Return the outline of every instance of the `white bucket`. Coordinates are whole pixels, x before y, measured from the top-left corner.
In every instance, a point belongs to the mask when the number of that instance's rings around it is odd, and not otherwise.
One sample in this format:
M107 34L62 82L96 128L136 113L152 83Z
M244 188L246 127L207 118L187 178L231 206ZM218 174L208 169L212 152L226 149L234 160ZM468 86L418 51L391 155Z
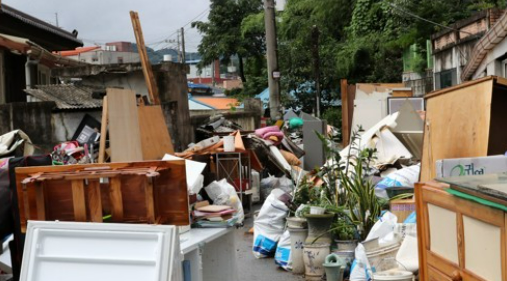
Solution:
M413 281L413 275L411 272L403 271L385 271L387 272L382 272L374 274L374 280L377 281Z
M235 137L233 136L225 136L223 137L224 145L224 152L234 152L235 150Z
M310 214L315 215L321 215L325 213L325 208L315 206L311 206L310 209Z
M400 247L400 244L395 244L397 245L381 248L371 252L366 252L367 257L370 264L372 268L373 272L380 272L387 271L393 269L397 269L399 266L396 260L396 256L398 251Z

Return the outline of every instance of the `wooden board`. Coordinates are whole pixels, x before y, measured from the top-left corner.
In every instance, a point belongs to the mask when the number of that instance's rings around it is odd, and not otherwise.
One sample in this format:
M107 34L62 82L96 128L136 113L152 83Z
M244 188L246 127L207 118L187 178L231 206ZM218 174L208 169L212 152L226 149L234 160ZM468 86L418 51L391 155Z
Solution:
M135 92L130 90L125 90L109 88L107 90L107 99L109 126L109 134L111 153L111 162L122 162L139 161L143 160L141 137Z
M142 148L143 160L161 160L166 153L174 154L174 150L171 137L168 130L162 110L160 106L140 106L138 109L139 124Z
M426 181L430 180L436 177L435 163L437 160L450 158L473 157L487 156L488 150L488 145L490 122L493 80L489 79L469 86L464 88L460 87L455 90L436 95L432 95L427 100L426 124L425 124L420 181Z
M151 64L148 57L141 26L138 14L137 12L131 11L130 14L136 40L139 54L141 59L142 67L143 72L150 97L152 103L156 105L160 105L159 93L155 78L154 77L152 69Z
M103 100L103 104L101 130L100 142L99 151L98 163L104 163L105 157L106 144L107 132L108 118L108 114L107 95Z
M222 205L207 205L209 206L205 206L197 208L198 211L205 212L215 213L224 211L232 208L230 206Z

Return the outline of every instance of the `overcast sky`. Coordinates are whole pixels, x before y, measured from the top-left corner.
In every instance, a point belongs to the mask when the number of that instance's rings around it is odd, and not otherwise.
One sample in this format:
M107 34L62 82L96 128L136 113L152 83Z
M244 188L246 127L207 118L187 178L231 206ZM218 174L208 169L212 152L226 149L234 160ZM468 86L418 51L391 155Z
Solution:
M175 43L161 42L167 39L177 39L176 30L185 25L186 51L195 51L201 38L197 31L186 24L195 19L206 20L209 12L209 0L84 0L1 0L5 4L55 25L56 19L55 13L58 13L59 26L69 31L78 30L78 38L82 39L87 47L95 43L102 44L106 42L121 41L135 42L129 11L133 10L138 12L147 46L157 49L176 46Z

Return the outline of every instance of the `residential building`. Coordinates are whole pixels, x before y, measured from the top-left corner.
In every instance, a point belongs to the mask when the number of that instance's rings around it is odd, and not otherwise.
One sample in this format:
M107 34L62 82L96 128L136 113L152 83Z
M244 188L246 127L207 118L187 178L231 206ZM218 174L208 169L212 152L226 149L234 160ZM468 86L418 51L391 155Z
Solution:
M415 44L412 45L403 52L403 71L402 78L404 86L412 89L413 96L423 96L427 93L433 91L433 58L431 54L431 43L428 39L425 47L426 57L421 56L422 51L420 49L421 47Z
M106 43L104 48L97 46L78 48L74 50L66 51L59 52L60 55L68 58L87 63L92 64L97 64L101 65L112 64L135 63L140 62L140 58L139 54L132 49L132 44L129 42L115 42L111 43Z
M462 78L463 70L473 55L474 48L479 41L494 25L503 12L503 10L491 9L485 11L479 12L467 19L462 20L450 25L450 28L441 31L431 36L431 40L433 56L433 77L434 89L436 90L456 85L463 82Z
M29 88L37 84L50 84L52 80L50 73L50 69L56 66L77 65L75 61L68 60L53 54L53 52L69 49L73 49L84 44L77 38L77 31L69 32L22 12L2 3L0 6L0 104L15 102L27 102L27 96L23 89Z
M214 65L211 64L200 69L199 69L198 65L200 62L200 60L193 60L191 61L186 61L186 63L189 67L189 72L187 76L188 81L193 83L204 84L209 84L209 85L213 84L213 80L216 83L222 83L222 80L220 72L220 64L219 59L215 61Z
M507 10L497 21L495 25L480 39L473 50L472 55L461 75L461 81L471 80L491 75L503 77L507 77Z

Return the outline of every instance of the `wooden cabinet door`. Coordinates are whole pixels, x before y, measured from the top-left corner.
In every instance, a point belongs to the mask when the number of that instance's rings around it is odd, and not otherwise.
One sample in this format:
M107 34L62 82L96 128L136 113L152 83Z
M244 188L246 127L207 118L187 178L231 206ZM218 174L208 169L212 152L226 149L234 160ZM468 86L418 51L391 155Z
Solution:
M496 281L507 280L506 233L506 217L503 211L489 207L451 195L444 190L445 185L431 183L417 186L416 191L417 211L420 216L418 221L420 259L420 270L422 274L421 280L448 280L438 278L444 276L452 280L473 280Z

